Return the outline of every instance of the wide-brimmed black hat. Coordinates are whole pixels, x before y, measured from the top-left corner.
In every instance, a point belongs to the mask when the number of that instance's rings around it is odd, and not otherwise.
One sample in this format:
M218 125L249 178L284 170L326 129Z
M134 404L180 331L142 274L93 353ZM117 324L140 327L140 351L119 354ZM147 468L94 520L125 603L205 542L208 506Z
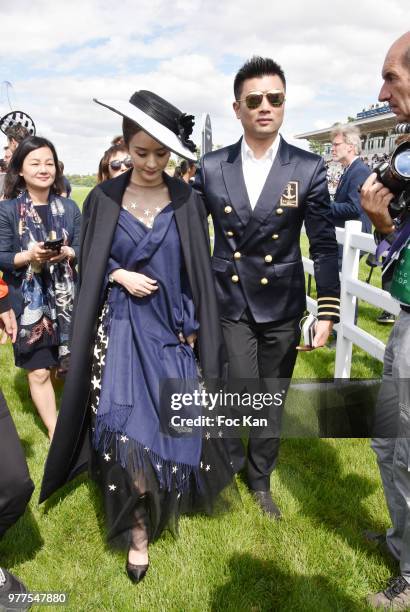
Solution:
M134 93L128 101L109 100L103 101L96 99L94 101L112 111L137 123L147 134L178 155L189 160L196 160L196 146L189 138L192 133L194 122L194 116L186 114L153 92L146 90L141 90Z
M34 122L30 116L24 112L20 111L12 111L0 118L0 129L6 136L8 128L14 127L21 126L25 128L30 136L35 136L36 132L36 128Z

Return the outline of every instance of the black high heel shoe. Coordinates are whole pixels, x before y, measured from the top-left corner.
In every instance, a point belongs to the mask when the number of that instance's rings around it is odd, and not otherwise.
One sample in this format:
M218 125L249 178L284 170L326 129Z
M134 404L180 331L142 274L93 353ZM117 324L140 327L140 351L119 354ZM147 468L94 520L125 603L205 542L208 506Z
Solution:
M136 565L131 563L127 560L126 564L126 568L127 574L129 578L132 582L137 583L141 581L145 576L149 567L149 563L142 565Z

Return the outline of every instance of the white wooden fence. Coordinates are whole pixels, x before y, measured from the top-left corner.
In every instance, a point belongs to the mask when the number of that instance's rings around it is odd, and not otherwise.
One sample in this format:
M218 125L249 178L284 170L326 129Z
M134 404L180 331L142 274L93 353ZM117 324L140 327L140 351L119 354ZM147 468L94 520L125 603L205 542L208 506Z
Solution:
M401 307L386 291L368 284L358 279L360 251L375 253L376 246L372 235L361 232L361 221L347 221L344 229L336 227L336 235L338 243L343 244L343 255L342 270L340 275L341 287L340 322L335 328L337 332L335 371L334 378L349 378L351 370L352 345L355 344L380 361L383 361L385 347L384 343L360 328L354 323L356 302L358 298L398 316ZM307 295L307 309L315 315L317 312L317 302ZM313 276L313 260L303 257L304 270Z

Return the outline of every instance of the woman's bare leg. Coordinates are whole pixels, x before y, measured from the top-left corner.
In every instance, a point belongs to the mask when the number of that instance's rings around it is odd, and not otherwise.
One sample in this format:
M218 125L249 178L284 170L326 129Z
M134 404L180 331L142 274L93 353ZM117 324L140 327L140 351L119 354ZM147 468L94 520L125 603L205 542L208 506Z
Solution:
M28 379L32 400L48 432L48 435L51 441L53 436L57 420L56 403L54 389L51 380L50 371L44 368L42 369L32 370L28 371Z

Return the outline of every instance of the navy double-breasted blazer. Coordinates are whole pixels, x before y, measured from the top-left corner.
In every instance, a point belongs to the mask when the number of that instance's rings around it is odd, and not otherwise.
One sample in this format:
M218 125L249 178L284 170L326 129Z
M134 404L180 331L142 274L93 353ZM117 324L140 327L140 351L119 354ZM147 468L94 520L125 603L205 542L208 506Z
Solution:
M346 220L361 220L363 232L371 233L372 225L370 220L361 206L359 190L361 186L365 181L372 171L368 167L360 158L356 158L345 171L340 180L335 193L334 202L332 203L331 210L335 226L340 227L344 227Z
M300 235L303 222L310 242L310 251L313 261L319 301L318 318L338 321L339 310L339 280L335 231L330 210L330 201L323 158L290 145L281 138L278 152L254 210L250 206L242 169L241 140L235 144L206 154L201 161L201 167L196 177L195 187L203 194L208 213L213 217L215 240L212 262L218 298L223 315L236 322L248 306L256 322L262 323L302 316L306 306L305 281L300 246Z

